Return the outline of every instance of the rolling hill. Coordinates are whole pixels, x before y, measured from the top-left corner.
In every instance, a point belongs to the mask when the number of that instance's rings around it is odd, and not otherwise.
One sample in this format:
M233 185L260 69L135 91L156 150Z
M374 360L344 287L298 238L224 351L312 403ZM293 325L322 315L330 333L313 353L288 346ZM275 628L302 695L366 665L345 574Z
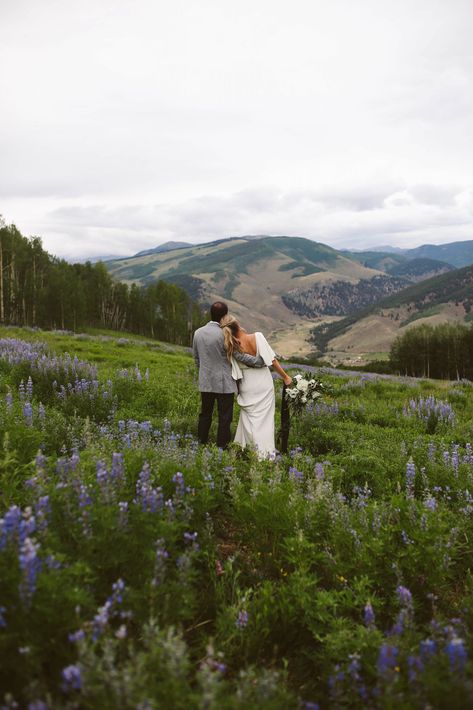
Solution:
M454 271L455 267L445 262L425 257L419 257L410 259L389 268L388 272L391 276L395 276L405 278L412 282L422 281L444 273Z
M177 242L169 241L164 243L153 248L141 251L134 255L135 257L146 256L158 253L170 251L174 249L185 248L193 245L189 243L185 242Z
M403 254L373 251L361 252L338 251L324 244L300 237L270 236L257 235L222 239L204 244L192 245L169 243L136 255L107 262L106 266L115 278L130 284L148 285L160 278L178 285L205 305L221 297L228 302L231 310L248 329L264 331L284 354L297 355L307 354L313 348L307 340L315 323L332 322L377 303L380 299L404 290L412 283L453 269L448 263L425 257L413 257Z
M404 257L408 259L425 258L446 262L454 267L459 268L473 264L473 240L466 240L437 245L426 244L410 249L401 249L397 247L387 246L374 247L371 252L377 252L388 253L394 257Z
M473 240L468 240L438 245L430 245L428 244L408 250L405 254L410 258L426 258L443 261L458 268L473 264Z
M334 323L318 325L312 332L312 340L319 353L331 352L336 360L339 354L350 352L359 357L388 350L394 338L405 329L423 323L437 324L444 321L459 322L469 322L473 317L473 266L468 266L418 283L381 300L375 305L366 308Z
M330 302L337 293L347 289L352 294L350 298L353 308L361 306L357 301L357 285L362 281L363 300L361 304L372 303L382 295L404 288L409 282L405 279L388 275L379 269L366 266L349 254L338 251L326 245L302 238L292 237L261 237L255 238L231 238L194 246L177 248L165 252L153 253L108 262L107 267L116 279L129 283L148 284L160 278L183 287L205 305L218 298L225 298L232 310L248 328L262 330L271 335L298 330L297 340L302 343L306 352L309 346L304 341L313 323L304 318L291 300L285 301L285 296L296 288L299 294L316 287L324 287L329 295L326 302L319 303L318 313L309 314L311 318L322 318L345 314L346 310L334 311ZM387 287L380 289L380 279ZM288 343L286 347L292 351L293 347Z

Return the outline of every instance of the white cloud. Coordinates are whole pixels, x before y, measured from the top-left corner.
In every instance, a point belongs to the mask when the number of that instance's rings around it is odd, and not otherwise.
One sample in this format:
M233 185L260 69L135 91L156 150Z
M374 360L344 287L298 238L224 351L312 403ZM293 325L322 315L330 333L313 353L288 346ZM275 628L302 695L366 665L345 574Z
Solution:
M349 246L363 248L388 243L404 246L413 246L424 242L435 243L473 238L472 190L446 186L431 185L396 186L385 185L384 191L363 186L343 189L325 187L319 191L281 192L274 188L247 190L223 197L203 196L183 202L148 205L124 205L113 207L102 205L71 205L52 210L47 216L49 249L66 256L81 256L84 252L83 242L88 245L88 255L96 255L113 253L126 255L168 240L179 240L197 243L224 237L257 234L304 236L341 248Z
M436 241L473 237L471 205L471 166L473 162L473 45L471 41L473 6L470 0L359 0L293 0L241 0L236 4L226 0L121 0L83 0L80 4L67 0L4 0L0 12L2 28L0 91L5 100L0 117L0 211L26 233L43 234L46 248L61 254L128 253L170 238L195 241L224 235L267 232L305 235L337 245Z

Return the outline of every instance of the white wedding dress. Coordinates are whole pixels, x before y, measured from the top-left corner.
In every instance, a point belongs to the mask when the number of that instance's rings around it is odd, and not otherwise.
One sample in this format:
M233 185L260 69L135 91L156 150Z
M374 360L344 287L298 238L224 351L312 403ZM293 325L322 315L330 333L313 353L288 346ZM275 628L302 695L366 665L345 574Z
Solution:
M237 400L240 407L240 416L234 441L244 447L251 446L255 447L259 458L266 458L275 456L275 397L273 380L269 367L276 356L274 352L261 332L255 332L257 355L261 355L267 367L253 368L232 360L232 374L235 379L240 379Z

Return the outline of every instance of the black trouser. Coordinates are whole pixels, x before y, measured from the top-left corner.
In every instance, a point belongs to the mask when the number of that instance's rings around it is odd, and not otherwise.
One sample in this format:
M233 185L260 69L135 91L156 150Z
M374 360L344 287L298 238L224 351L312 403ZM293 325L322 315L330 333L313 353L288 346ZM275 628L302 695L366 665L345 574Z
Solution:
M201 392L201 411L199 415L198 428L198 436L200 443L206 444L208 440L215 400L217 401L218 415L217 446L221 448L226 448L230 442L231 436L230 428L233 416L233 407L234 393L227 393Z

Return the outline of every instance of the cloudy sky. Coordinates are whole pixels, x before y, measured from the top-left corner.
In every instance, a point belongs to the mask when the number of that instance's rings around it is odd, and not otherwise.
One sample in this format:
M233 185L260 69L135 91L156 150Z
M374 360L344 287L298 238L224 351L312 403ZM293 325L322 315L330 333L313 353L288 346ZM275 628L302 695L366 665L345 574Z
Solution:
M27 235L41 235L48 251L66 257L133 253L171 239L200 242L231 235L278 234L306 236L336 247L405 246L473 238L473 4L472 0L219 0L1 0L2 41L0 47L0 213Z

